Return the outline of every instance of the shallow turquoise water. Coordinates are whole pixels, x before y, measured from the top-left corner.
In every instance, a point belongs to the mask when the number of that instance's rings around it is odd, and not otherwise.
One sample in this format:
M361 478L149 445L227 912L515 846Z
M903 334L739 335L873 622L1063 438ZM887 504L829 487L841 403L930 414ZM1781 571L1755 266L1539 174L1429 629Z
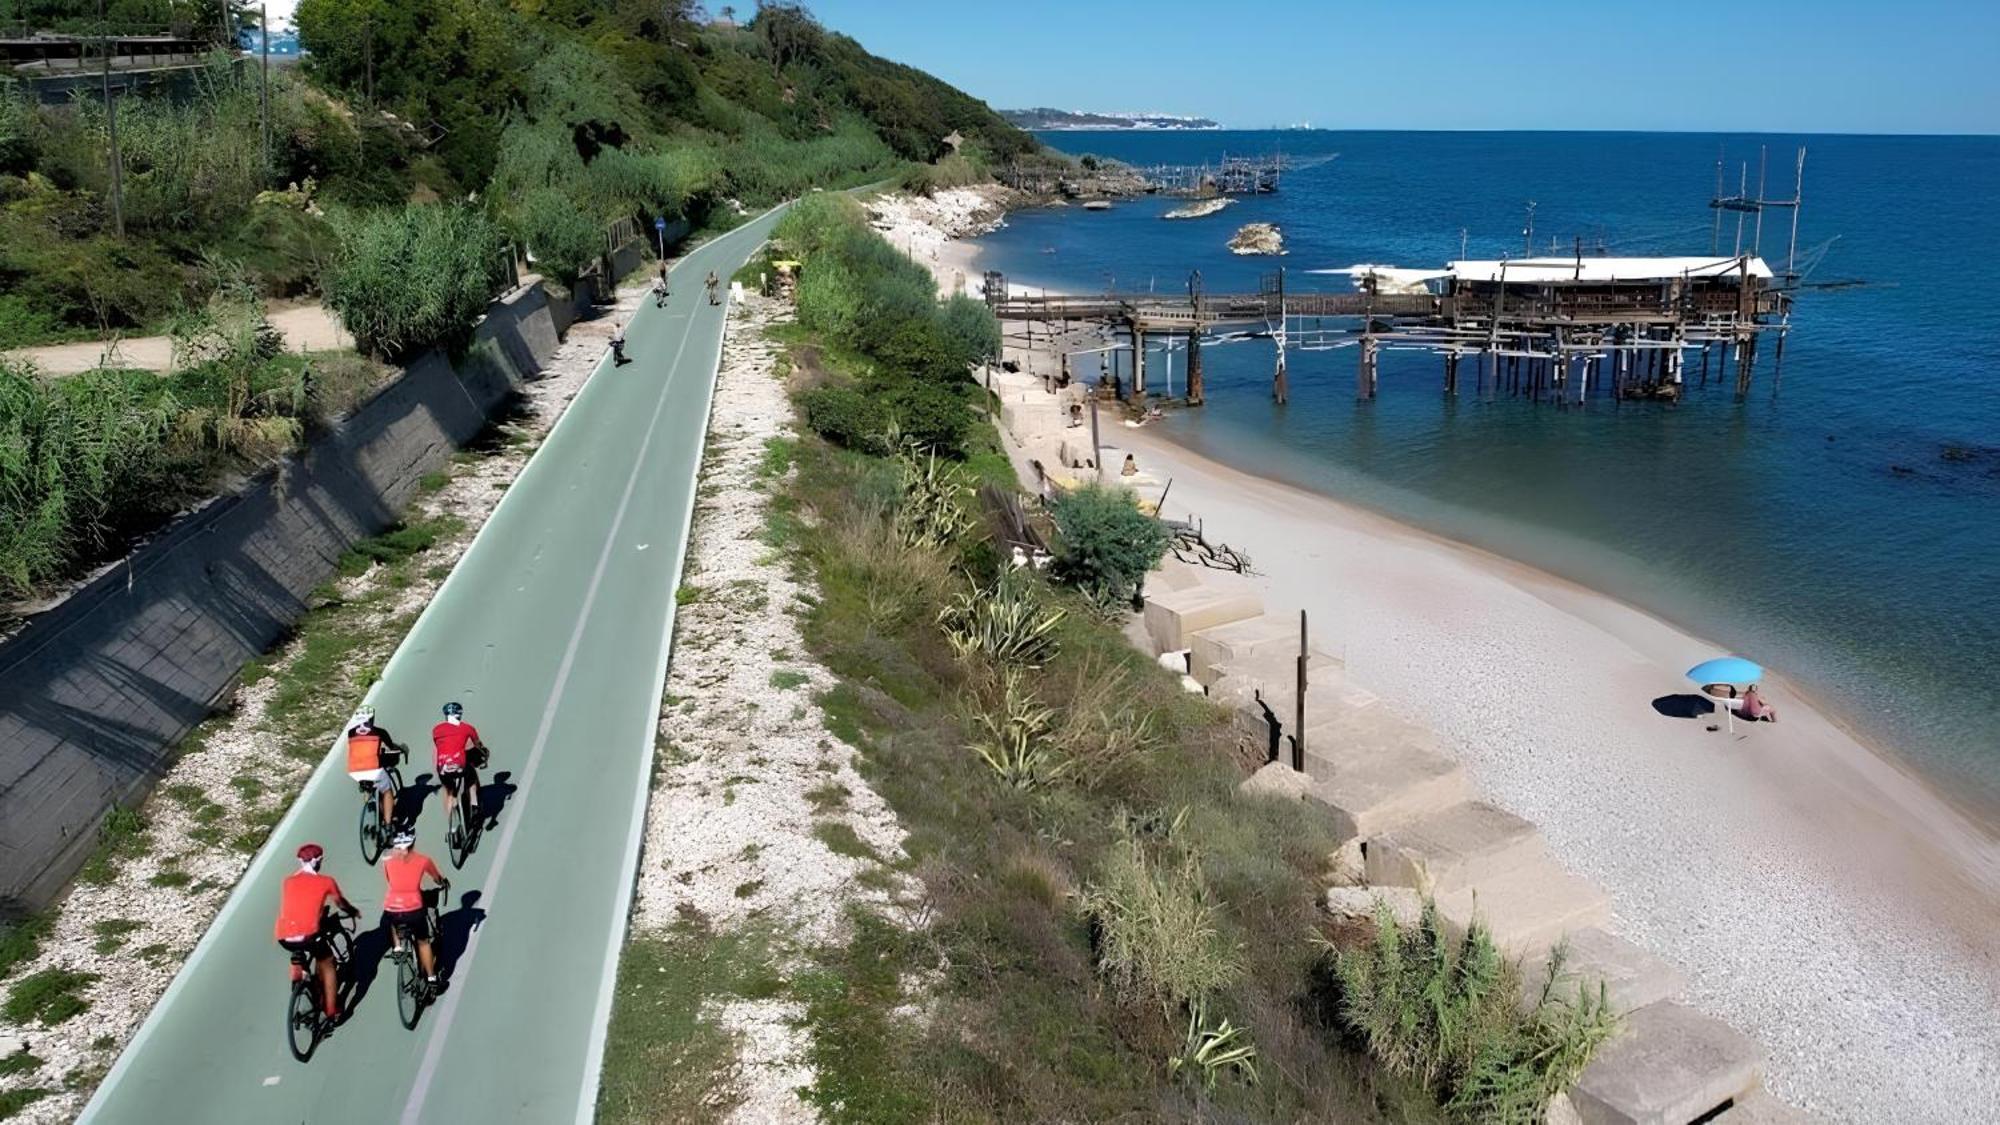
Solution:
M1771 196L1788 194L1794 145L1809 146L1801 247L1836 241L1810 280L1868 279L1868 286L1803 294L1778 380L1767 343L1749 402L1697 388L1680 406L1593 404L1569 413L1520 401L1443 400L1441 361L1423 353L1385 352L1378 401L1355 402L1353 350L1292 354L1290 407L1270 403L1271 344L1259 340L1206 351L1208 408L1171 416L1176 436L1217 459L1324 491L1585 582L1760 660L1810 688L1849 720L1969 803L2000 809L2000 309L1987 274L2000 249L2000 138L1633 134L1282 133L1046 134L1052 145L1140 162L1213 160L1226 151L1339 152L1339 159L1292 175L1278 195L1244 200L1213 219L1161 222L1169 200L1138 200L1101 213L1069 208L1019 213L983 242L982 267L1066 291L1180 289L1198 266L1210 291L1247 291L1282 260L1293 288L1345 289L1347 280L1301 272L1365 261L1429 266L1459 256L1462 230L1471 257L1520 255L1525 200L1536 199L1537 244L1601 241L1617 254L1708 253L1717 146L1755 169L1759 144L1772 150ZM1284 259L1240 259L1223 249L1229 233L1246 221L1278 222L1291 252ZM1787 221L1777 212L1764 229L1764 256L1783 259ZM1732 221L1722 231L1723 254L1736 242Z

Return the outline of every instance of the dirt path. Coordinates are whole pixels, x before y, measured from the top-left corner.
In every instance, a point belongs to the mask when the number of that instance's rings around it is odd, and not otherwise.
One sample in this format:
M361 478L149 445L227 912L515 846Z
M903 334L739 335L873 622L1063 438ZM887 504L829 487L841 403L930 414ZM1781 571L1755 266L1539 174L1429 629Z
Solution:
M5 353L8 359L30 361L47 374L72 375L103 366L121 367L164 372L172 369L172 339L167 336L149 336L14 349ZM298 353L350 349L355 344L334 315L321 304L273 306L266 311L272 325L283 334L287 348Z

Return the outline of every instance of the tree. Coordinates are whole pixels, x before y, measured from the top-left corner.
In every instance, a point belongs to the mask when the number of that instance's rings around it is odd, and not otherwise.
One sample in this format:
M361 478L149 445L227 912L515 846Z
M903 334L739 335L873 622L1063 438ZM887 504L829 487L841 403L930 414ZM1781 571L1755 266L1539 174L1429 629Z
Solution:
M771 2L762 4L752 25L773 63L780 70L794 62L818 55L826 37L824 30L801 2Z

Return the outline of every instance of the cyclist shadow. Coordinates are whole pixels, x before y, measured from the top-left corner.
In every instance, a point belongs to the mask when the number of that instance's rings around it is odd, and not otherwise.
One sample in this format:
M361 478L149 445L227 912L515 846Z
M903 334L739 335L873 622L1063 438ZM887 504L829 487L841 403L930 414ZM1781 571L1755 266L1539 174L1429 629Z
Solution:
M482 896L480 891L470 890L461 894L458 908L439 916L436 953L438 971L442 978L449 980L473 933L485 920L486 912L477 905Z
M511 771L499 771L480 786L479 798L480 808L489 825L497 823L498 817L518 788L512 781Z
M352 940L352 955L349 965L346 996L343 1008L350 1013L355 1012L373 984L381 963L387 956L391 947L391 938L387 926L379 923L369 930L357 932Z
M396 806L397 824L405 826L415 825L430 796L442 790L432 773L425 772L417 775L410 784L399 791Z

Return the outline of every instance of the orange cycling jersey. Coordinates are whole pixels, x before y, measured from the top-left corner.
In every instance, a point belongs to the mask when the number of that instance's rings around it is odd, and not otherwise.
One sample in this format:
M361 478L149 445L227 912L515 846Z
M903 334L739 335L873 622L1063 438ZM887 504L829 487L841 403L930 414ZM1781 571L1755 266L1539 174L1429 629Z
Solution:
M394 854L383 860L382 866L387 880L388 892L384 902L384 910L390 912L405 912L421 910L425 905L422 892L423 878L428 875L435 881L443 883L443 877L432 859L420 853L411 851L406 854Z
M275 928L275 937L282 940L309 937L319 932L322 924L324 906L330 897L336 901L344 899L336 882L330 875L301 871L288 876L282 884L281 905Z
M352 773L373 771L381 768L382 739L378 733L349 733L347 740L348 771Z

